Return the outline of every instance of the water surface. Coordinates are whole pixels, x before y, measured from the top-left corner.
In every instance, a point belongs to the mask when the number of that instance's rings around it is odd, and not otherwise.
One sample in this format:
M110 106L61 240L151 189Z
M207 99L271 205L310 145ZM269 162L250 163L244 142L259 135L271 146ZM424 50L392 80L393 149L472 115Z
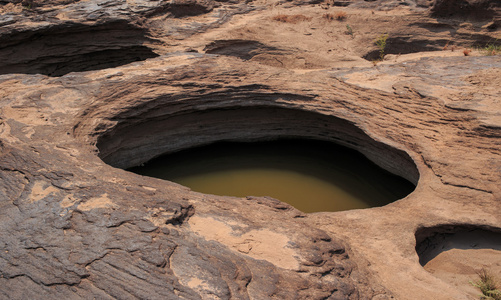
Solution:
M281 140L277 141L253 143L234 143L224 142L187 150L157 158L140 167L129 169L136 173L168 180L184 185L195 191L209 194L244 197L249 196L269 196L288 203L304 212L335 211L382 206L404 197L414 190L414 185L402 178L385 171L356 151L332 143L312 140Z

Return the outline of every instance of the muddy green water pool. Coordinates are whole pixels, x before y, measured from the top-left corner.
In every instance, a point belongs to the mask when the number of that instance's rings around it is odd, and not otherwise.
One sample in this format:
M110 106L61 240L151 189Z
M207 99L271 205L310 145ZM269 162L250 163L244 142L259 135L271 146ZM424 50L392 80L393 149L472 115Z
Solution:
M407 180L392 174L379 167L357 151L328 142L309 140L277 140L279 141L249 143L223 142L162 156L150 161L142 166L129 169L130 171L143 175L164 179L178 183L198 192L226 196L269 196L290 204L303 212L338 211L365 208L385 205L406 196L414 190L415 186Z

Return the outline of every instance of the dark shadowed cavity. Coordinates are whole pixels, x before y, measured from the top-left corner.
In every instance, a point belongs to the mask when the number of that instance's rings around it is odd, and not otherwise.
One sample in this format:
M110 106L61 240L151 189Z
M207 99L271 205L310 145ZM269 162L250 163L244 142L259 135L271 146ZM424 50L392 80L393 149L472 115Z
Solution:
M62 76L71 72L82 72L116 67L159 56L144 44L150 40L145 36L145 31L123 21L117 21L98 25L88 26L80 24L63 24L33 32L23 32L8 34L1 36L2 42L0 46L0 74L20 73L29 74L41 74L51 76Z
M501 251L501 229L499 228L472 226L474 225L444 225L440 226L427 228L421 228L416 231L416 251L419 257L420 264L424 266L429 262L442 253L454 249L466 250L487 249Z
M143 166L130 169L131 172L176 182L191 188L195 191L210 194L244 197L245 196L269 196L288 203L304 212L337 211L382 206L405 197L414 190L415 186L410 182L379 167L357 151L329 142L304 139L267 141L266 142L244 143L217 143L207 146L199 147L160 157L150 161Z

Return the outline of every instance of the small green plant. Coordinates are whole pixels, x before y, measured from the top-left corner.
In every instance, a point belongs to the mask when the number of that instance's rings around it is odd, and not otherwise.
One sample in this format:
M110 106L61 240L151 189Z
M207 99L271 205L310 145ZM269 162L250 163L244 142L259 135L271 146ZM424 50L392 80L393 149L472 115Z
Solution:
M22 4L23 8L27 10L31 10L34 6L34 0L26 0L22 1Z
M483 268L476 273L480 279L475 282L471 282L469 283L481 290L482 294L480 299L493 300L501 300L501 292L498 288L494 279L492 275Z
M484 51L485 55L491 56L501 54L501 45L495 45L494 43L486 45L483 49L483 53Z
M379 49L380 55L380 60L382 61L384 58L384 54L388 37L388 34L385 33L378 37L374 42Z
M347 28L346 34L351 35L353 38L354 33L352 27L348 24L346 24L346 28Z

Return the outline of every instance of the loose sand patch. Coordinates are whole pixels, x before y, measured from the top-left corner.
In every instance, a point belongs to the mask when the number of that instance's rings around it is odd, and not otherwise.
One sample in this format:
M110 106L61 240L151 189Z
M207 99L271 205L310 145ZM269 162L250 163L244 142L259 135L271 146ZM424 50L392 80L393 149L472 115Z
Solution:
M251 230L243 234L239 234L232 229L226 222L220 221L210 217L205 217L193 216L189 221L191 228L196 232L208 240L215 240L241 253L243 253L256 259L260 259L265 260L279 267L286 269L298 270L299 264L296 258L298 255L294 249L288 247L289 238L285 235L274 232L267 229Z

